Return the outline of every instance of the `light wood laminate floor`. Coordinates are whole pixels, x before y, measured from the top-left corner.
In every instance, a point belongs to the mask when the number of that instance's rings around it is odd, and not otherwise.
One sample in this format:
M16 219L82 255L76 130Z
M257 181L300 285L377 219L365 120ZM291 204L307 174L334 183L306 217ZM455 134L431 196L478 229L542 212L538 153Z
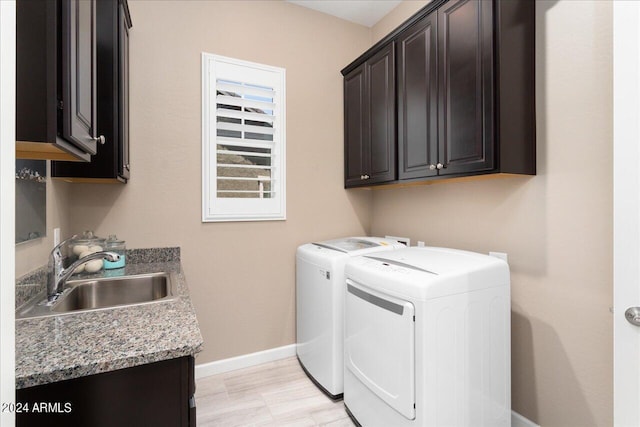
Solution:
M197 425L201 427L210 426L311 426L350 427L355 426L346 413L342 400L335 402L324 395L308 378L301 368L295 356L270 363L199 379L196 383Z

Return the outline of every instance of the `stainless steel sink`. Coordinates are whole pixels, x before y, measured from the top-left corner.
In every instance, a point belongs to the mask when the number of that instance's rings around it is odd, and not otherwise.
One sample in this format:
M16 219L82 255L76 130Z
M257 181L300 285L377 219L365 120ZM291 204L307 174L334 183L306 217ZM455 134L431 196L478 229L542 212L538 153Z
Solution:
M68 281L64 291L57 301L50 305L46 303L46 298L37 298L31 303L16 311L16 318L25 318L47 316L124 306L147 304L169 301L177 298L176 279L172 273L163 273L155 273L108 278L89 279Z

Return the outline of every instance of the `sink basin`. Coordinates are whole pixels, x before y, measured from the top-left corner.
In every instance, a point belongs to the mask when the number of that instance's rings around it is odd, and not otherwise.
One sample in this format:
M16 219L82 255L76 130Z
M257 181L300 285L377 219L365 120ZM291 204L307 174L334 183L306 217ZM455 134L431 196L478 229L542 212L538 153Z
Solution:
M67 281L64 293L51 305L46 304L46 298L36 298L34 302L25 306L16 312L16 318L27 318L56 315L123 306L139 305L173 300L177 298L176 281L172 274L162 272L118 277L88 279Z
M155 301L172 295L171 284L168 274L161 273L113 278L105 278L89 280L68 281L66 285L72 289L56 303L52 306L52 312L63 312L102 308L124 305L136 304Z

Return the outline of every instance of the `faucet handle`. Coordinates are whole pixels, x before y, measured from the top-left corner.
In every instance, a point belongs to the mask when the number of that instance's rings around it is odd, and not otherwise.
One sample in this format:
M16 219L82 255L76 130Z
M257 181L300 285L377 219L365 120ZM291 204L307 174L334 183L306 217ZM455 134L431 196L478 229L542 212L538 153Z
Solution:
M61 256L60 249L63 246L72 240L76 238L77 238L77 234L75 234L70 237L64 240L54 247L51 252L50 257L50 258L54 257L58 257Z
M70 237L64 240L57 245L55 246L53 250L59 250L62 246L66 244L72 240L77 238L77 234L75 234Z

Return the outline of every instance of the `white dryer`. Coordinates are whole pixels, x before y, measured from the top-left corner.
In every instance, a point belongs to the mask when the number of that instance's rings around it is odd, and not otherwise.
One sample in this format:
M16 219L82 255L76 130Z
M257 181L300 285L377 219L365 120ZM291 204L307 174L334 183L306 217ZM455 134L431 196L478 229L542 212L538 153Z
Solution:
M475 253L443 248L413 247L395 251L352 258L346 266L344 402L351 416L363 427L448 426L511 426L510 357L510 276L507 263L500 259Z
M297 357L308 376L328 395L334 399L342 398L343 390L343 318L345 287L344 267L347 261L355 256L370 254L402 248L406 246L394 240L374 237L349 237L340 239L302 245L297 249L296 260L296 311Z

